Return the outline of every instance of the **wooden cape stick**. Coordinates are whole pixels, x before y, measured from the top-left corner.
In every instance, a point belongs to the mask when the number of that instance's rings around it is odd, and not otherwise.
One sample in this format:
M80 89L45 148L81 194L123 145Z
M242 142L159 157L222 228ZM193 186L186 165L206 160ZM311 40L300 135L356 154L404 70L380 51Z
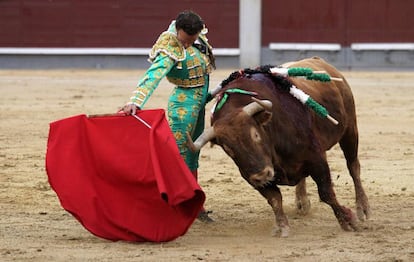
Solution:
M100 117L113 116L126 116L125 114L115 113L109 113L107 114L99 114L87 115L88 118ZM136 115L130 115L132 116L142 123L147 127L150 129L152 128L147 122L138 116Z

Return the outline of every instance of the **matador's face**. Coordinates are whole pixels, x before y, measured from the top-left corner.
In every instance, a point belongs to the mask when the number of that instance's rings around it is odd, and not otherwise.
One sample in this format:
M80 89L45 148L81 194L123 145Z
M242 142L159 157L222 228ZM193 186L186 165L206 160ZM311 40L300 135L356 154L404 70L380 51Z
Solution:
M199 33L198 33L194 35L190 35L186 33L183 29L179 29L177 32L177 38L183 45L186 48L191 47L194 42L198 39Z

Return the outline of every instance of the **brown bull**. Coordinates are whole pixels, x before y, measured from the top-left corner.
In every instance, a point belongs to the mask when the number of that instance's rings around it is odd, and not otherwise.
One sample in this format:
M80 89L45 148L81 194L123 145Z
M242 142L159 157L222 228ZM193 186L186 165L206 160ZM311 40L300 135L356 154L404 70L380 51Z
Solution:
M264 196L274 211L277 228L281 230L281 236L288 236L289 226L282 204L282 195L277 185L296 186L296 198L297 208L303 213L307 213L310 207L306 192L305 177L310 176L316 182L320 199L331 206L340 225L345 230L357 230L356 217L350 209L338 203L333 189L330 172L326 157L326 151L339 142L347 162L347 166L355 186L357 215L360 220L364 220L370 216L370 210L367 197L361 184L360 175L360 164L358 158L358 131L354 100L350 87L339 71L320 58L312 58L290 63L288 67L306 67L321 71L326 71L330 76L343 79L343 81L318 82L301 78L276 78L269 74L261 73L240 74L223 82L223 86L218 96L222 97L226 90L237 88L251 92L253 94L229 93L225 102L213 113L211 125L193 144L189 143L193 150L198 150L209 141L219 145L232 158L239 169L243 178ZM317 115L283 88L287 81L302 90L325 107L340 124L336 125Z

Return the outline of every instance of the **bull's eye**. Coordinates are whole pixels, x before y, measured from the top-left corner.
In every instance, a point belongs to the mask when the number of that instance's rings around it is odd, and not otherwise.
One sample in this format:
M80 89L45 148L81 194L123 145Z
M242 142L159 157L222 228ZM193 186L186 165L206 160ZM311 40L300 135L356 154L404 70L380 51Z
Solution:
M224 143L222 146L224 151L231 157L234 158L235 155L232 149L226 145Z
M257 129L253 127L250 130L251 137L254 142L259 142L261 141L261 137Z

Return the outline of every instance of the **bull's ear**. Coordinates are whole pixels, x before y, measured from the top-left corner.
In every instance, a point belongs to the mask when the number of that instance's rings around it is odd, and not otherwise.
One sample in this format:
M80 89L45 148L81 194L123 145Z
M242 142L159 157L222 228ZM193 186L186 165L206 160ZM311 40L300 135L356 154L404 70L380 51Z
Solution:
M265 125L271 121L272 117L272 113L269 111L263 111L260 113L255 115L254 117L258 124L263 125Z

